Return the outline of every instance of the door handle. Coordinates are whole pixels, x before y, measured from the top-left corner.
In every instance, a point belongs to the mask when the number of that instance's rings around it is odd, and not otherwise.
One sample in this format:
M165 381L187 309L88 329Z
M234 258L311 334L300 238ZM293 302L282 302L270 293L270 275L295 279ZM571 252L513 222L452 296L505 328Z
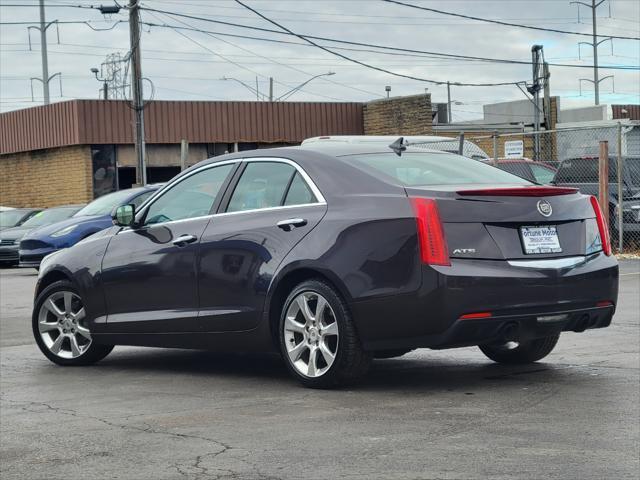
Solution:
M180 247L187 245L187 244L195 242L197 240L197 236L185 234L178 237L172 241L173 244Z
M289 219L283 220L277 222L277 226L282 229L286 231L290 231L295 228L304 226L308 223L306 219L298 218L293 218Z

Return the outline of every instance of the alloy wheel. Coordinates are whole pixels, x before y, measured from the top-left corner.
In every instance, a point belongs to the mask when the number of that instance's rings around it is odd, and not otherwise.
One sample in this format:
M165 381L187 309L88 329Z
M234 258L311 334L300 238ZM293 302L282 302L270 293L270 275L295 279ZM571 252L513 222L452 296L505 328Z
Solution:
M58 291L51 294L42 304L38 316L38 330L43 343L52 354L65 359L74 359L83 355L90 346L92 341L90 332L84 324L86 313L80 297L75 293L68 291Z
M321 295L315 292L306 291L299 294L289 304L284 321L284 339L288 356L291 363L298 372L306 377L315 378L319 377L328 371L335 360L338 348L339 334L338 324L333 310L327 300Z

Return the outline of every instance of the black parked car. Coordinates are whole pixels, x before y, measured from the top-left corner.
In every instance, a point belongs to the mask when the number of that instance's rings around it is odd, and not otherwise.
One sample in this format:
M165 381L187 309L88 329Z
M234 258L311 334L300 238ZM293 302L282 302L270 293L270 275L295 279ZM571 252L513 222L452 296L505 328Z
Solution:
M610 223L613 233L618 233L618 217L617 212L621 205L623 209L623 232L637 235L640 229L640 157L634 156L626 156L623 160L622 183L622 202L618 197L618 180L617 157L613 156L609 158L609 207ZM569 186L578 188L581 193L592 195L598 195L599 173L599 158L588 157L590 158L575 158L563 160L560 164L552 183L559 186Z
M476 345L493 361L512 363L537 361L552 351L561 333L609 326L617 302L618 270L596 201L569 188L541 187L489 165L445 152L353 145L310 146L306 147L247 151L206 160L182 173L138 208L127 205L114 209L114 225L65 250L47 256L41 265L33 314L33 330L38 346L51 361L63 365L91 364L105 357L116 344L214 349L224 351L280 351L291 374L309 387L333 386L356 379L366 372L372 357L393 357L419 347L442 348Z

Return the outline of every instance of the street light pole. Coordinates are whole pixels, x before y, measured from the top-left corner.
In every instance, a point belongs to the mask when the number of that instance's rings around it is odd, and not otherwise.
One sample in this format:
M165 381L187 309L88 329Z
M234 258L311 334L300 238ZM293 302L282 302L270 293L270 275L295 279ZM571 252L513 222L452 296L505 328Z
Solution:
M335 75L335 72L326 72L328 73L319 74L312 77L307 80L299 85L295 87L279 97L274 100L277 101L283 100L291 96L298 91L303 87L315 79L321 77L326 76L330 76Z

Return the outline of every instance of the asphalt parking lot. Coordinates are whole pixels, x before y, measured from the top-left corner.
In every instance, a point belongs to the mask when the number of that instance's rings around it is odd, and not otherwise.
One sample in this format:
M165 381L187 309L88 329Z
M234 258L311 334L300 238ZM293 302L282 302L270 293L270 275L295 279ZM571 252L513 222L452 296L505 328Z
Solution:
M315 391L302 388L288 376L284 366L276 356L239 356L166 349L118 348L102 362L92 367L64 368L52 365L40 354L30 336L30 318L35 270L0 270L0 387L0 475L1 479L75 479L98 478L152 479L271 479L364 479L557 478L568 479L637 478L640 474L640 261L621 261L620 303L612 328L563 336L556 350L541 363L522 367L508 367L492 364L475 348L440 351L419 350L399 359L376 361L367 379L358 386L338 391Z

